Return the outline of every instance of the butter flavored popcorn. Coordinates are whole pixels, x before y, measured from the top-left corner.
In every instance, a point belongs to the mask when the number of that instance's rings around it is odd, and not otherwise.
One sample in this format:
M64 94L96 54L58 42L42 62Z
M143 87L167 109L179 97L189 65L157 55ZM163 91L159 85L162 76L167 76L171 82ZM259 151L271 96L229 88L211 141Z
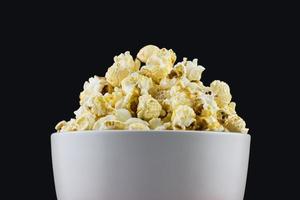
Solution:
M237 114L235 109L236 105L232 100L232 96L228 84L219 80L215 80L207 87L200 81L205 68L198 64L198 59L189 60L184 57L182 61L175 64L177 57L175 53L172 49L160 48L153 45L147 45L138 52L137 58L133 58L129 51L120 54L114 57L114 63L108 69L104 77L94 76L84 83L83 90L79 96L79 103L80 107L74 113L76 117L66 121L64 120L58 123L55 128L59 132L71 132L85 130L142 130L146 131L153 130L195 130L218 131L248 133L245 121Z
M120 86L120 84L122 80L133 72L138 71L139 67L140 67L140 63L138 60L134 61L132 56L131 56L129 51L126 52L114 57L114 61L113 65L109 68L105 76L106 80L113 86L115 87Z

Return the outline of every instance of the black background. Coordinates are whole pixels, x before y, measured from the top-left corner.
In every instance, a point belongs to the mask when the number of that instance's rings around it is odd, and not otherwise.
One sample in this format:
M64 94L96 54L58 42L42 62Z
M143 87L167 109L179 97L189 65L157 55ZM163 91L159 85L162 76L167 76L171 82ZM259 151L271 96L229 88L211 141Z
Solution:
M245 200L264 199L290 199L294 197L296 184L291 183L298 175L296 164L298 150L295 133L287 131L292 123L290 115L284 111L293 109L289 100L293 94L290 85L297 85L297 80L286 74L292 65L288 64L289 60L284 55L294 43L289 41L295 26L289 19L294 19L293 11L288 13L285 6L268 4L220 4L208 7L199 5L171 3L165 6L160 3L141 3L134 6L115 2L114 6L101 5L95 6L91 9L78 5L26 5L26 9L21 5L6 17L8 35L4 39L8 44L6 51L9 62L6 66L10 71L2 74L8 78L3 89L3 99L11 102L4 108L14 112L13 116L8 115L9 129L17 130L3 141L5 164L1 165L9 172L10 176L6 180L6 187L11 199L15 199L19 196L32 199L56 199L52 173L50 149L50 136L59 120L71 118L78 107L78 96L85 80L96 74L102 76L113 62L112 57L128 50L134 55L146 44L154 44L160 47L172 48L176 52L179 61L184 57L199 59L200 64L206 68L202 80L207 86L212 80L219 79L225 81L230 85L234 100L237 104L237 111L246 120L252 139L248 178Z

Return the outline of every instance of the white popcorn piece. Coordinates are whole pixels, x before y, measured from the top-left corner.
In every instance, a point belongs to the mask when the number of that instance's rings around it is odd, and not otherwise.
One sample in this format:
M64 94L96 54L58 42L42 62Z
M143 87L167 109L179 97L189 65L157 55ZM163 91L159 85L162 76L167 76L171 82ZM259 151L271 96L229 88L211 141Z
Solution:
M187 60L185 57L183 61L185 63L187 74L187 78L192 81L196 81L201 79L202 74L205 69L203 66L199 65L198 64L198 59L193 59L193 61L187 61Z
M195 116L196 118L196 115L194 111L191 107L185 105L181 105L177 107L175 111L174 109L171 119L173 128L175 129L179 129L184 130L188 127L194 122L196 121Z

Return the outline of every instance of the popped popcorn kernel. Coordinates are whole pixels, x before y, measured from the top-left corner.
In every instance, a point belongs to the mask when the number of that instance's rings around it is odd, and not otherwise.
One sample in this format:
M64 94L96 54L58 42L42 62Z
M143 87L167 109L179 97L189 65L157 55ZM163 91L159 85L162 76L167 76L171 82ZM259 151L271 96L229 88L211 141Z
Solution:
M144 119L146 120L150 120L150 119L159 117L162 109L162 107L157 100L152 97L150 96L152 95L143 95L139 97L139 103L137 109L137 114L138 118Z
M111 85L115 87L120 86L122 80L127 77L130 73L137 71L138 71L139 67L139 63L134 61L128 50L127 52L126 52L114 57L114 63L108 70L105 76L107 80Z
M142 123L133 123L128 126L128 130L141 130L146 131L150 130L150 128L144 124Z
M188 127L194 122L196 121L195 116L196 118L196 115L194 111L191 107L184 105L180 105L174 110L171 119L173 128L175 129L184 130Z
M221 107L221 108L229 104L232 98L231 93L230 95L230 90L229 86L225 82L217 80L215 80L210 84L210 88L211 90L215 95L215 100L219 107Z
M146 46L141 49L140 50L137 55L137 57L141 62L146 63L149 57L153 55L154 54L156 54L159 50L159 48L157 46L153 45L148 45Z

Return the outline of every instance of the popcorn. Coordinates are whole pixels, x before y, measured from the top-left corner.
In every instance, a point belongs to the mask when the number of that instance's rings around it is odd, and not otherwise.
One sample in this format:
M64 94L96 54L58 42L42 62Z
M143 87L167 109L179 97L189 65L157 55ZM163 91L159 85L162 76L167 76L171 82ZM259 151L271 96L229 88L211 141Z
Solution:
M171 130L172 127L170 126L173 125L169 122L165 123L162 125L155 128L154 130Z
M195 116L196 118L196 115L193 109L190 107L186 105L181 105L177 107L175 111L174 109L171 119L173 128L176 129L180 129L184 130L188 127L194 122L196 121Z
M138 118L144 119L146 120L150 120L150 119L159 117L162 109L162 107L158 101L149 95L143 95L139 97L139 103L137 109L137 114Z
M99 117L106 115L113 111L113 109L105 100L103 95L101 94L89 98L83 106L85 106L89 108L91 113Z
M125 108L126 109L134 116L136 115L138 103L138 99L140 94L138 89L137 88L133 88L124 98L122 102L120 103L121 107L121 108Z
M139 123L144 124L146 126L150 125L149 124L149 123L141 119L137 118L131 118L129 119L124 123L129 126L130 124Z
M192 63L191 61L187 61L187 60L185 57L183 61L186 67L187 78L192 81L197 81L201 79L202 72L206 69L202 66L197 64L198 63L198 59L193 59Z
M63 120L58 123L57 124L55 127L56 130L59 131L63 129L67 124L68 123L64 120Z
M225 121L224 126L225 128L232 132L236 132L247 133L248 131L247 127L246 129L246 124L244 120L240 117L237 115L230 115Z
M117 108L115 109L120 108L120 104L123 100L124 98L124 94L122 90L122 89L115 87L113 92L112 93L108 93L104 94L104 97L103 95L105 101L112 107Z
M149 122L149 126L151 129L155 129L163 125L163 123L161 119L159 118L152 118Z
M101 127L103 127L105 122L107 121L111 121L116 120L116 116L112 115L108 115L106 116L101 118L97 120L94 124L92 129L95 130L99 130L104 129Z
M100 130L123 130L127 127L126 126L123 122L116 120L109 120L105 121L100 127Z
M170 49L162 48L152 45L147 45L138 52L137 58L133 58L128 51L119 55L114 57L114 63L109 68L104 77L94 76L84 83L83 90L79 96L79 101L80 107L74 112L75 116L68 121L60 121L54 128L59 132L79 131L88 130L138 130L142 131L161 130L198 130L232 132L248 133L248 129L244 120L235 111L236 104L230 100L232 99L229 86L225 82L217 80L213 81L209 86L205 86L200 79L205 68L198 64L198 60L194 58L191 62L185 58L176 64L176 54ZM144 65L140 68L142 62Z
M159 83L163 78L167 77L171 70L176 59L176 55L172 50L168 50L164 48L156 52L151 55L147 60L146 65L141 68L140 72L144 75L150 77L155 83Z
M161 89L169 89L177 83L177 79L175 78L169 79L171 78L165 78L160 81L160 85Z
M180 63L174 66L174 67L169 74L168 77L172 79L173 77L177 78L181 78L185 76L186 76L186 71L187 73L186 67Z
M151 79L136 72L135 72L131 74L124 79L122 80L121 85L122 89L126 94L130 92L133 88L138 87L140 90L142 95L143 94L147 94L150 89L152 88L153 84L152 79Z
M77 126L78 124L77 130L91 130L95 122L95 116L90 113L86 113L82 115L76 119L76 120Z
M180 86L176 85L172 87L169 92L170 93L170 97L164 100L163 104L165 108L169 111L171 111L175 110L178 106L183 105L191 106L193 105L193 101L184 90L182 90Z
M115 113L116 119L120 121L125 122L132 117L130 113L127 109L118 109L114 111L116 112Z
M101 77L96 76L89 78L89 80L85 82L83 87L84 89L80 94L80 105L83 105L86 100L91 96L95 96L101 94L102 91L108 92L112 90L112 86L108 83L104 77Z
M212 131L224 131L224 128L218 121L214 116L210 116L202 117L201 116L196 118L196 123L197 129L201 130Z
M128 126L128 130L141 130L146 131L150 130L150 128L144 124L142 123L133 123Z
M231 102L232 97L230 93L230 89L228 85L224 82L223 81L215 80L210 84L210 88L211 90L215 95L215 100L220 108L221 108L227 105Z
M114 63L108 70L105 76L107 80L111 85L115 87L120 86L122 80L127 77L130 73L137 71L138 71L140 65L138 61L136 63L133 59L128 50L127 52L126 52L114 57Z
M78 130L78 126L75 119L69 119L71 120L67 122L63 121L59 122L56 126L56 130L58 131L65 132L72 131L76 131Z
M152 45L148 45L146 46L141 49L140 50L137 55L137 58L144 63L146 63L149 57L153 55L154 54L156 54L159 50L160 49L156 46Z

